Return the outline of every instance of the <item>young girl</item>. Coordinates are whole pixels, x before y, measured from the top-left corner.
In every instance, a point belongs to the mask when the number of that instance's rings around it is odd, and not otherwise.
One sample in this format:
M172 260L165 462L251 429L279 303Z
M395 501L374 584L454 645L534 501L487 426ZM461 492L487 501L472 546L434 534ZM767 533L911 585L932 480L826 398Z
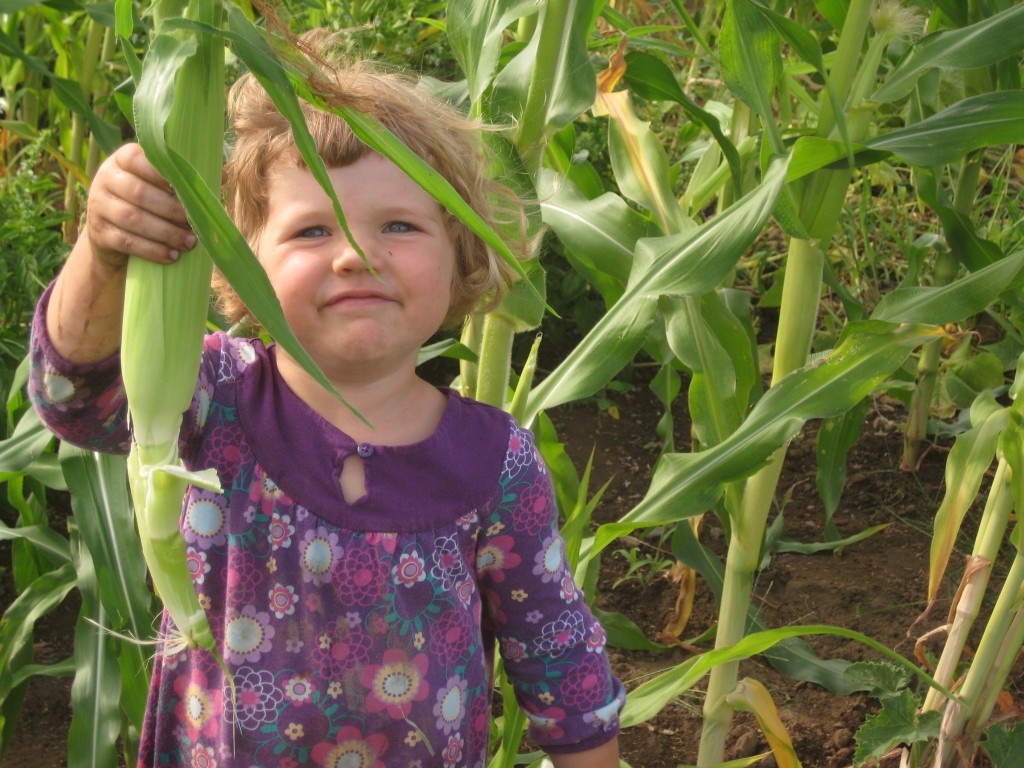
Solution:
M308 120L353 234L376 273L371 272L339 228L329 200L300 160L288 126L256 81L247 75L233 88L230 111L236 140L226 172L226 204L259 256L295 334L344 397L374 426L368 427L276 346L214 334L205 341L199 382L181 432L181 455L189 468L216 467L224 494L189 488L180 519L195 586L235 685L234 695L212 655L198 649L157 656L140 751L141 766L484 766L487 754L495 640L530 724L530 733L560 768L618 766L616 736L624 689L609 671L603 630L588 611L567 567L549 478L528 433L499 411L430 385L416 374L417 350L428 338L501 290L502 269L489 249L397 167L359 142L342 120L307 108ZM196 242L177 198L135 145L124 146L103 163L90 190L87 226L58 279L41 299L34 326L30 392L47 422L61 438L99 451L127 452L129 441L117 356L127 255L170 263ZM442 175L492 224L495 186L487 182L474 126L393 76L353 67L334 69L328 78L340 100L379 119ZM229 288L220 285L221 306L232 320L246 311Z

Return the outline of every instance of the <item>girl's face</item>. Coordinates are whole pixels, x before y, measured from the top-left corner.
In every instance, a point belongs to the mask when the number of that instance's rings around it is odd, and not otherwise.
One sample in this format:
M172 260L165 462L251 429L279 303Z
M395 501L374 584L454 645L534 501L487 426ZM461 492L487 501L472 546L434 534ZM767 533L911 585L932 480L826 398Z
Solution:
M355 380L368 381L398 372L413 373L419 347L437 331L448 312L455 265L454 250L446 229L444 209L396 166L379 154L371 153L350 165L328 170L350 230L377 274L371 273L338 224L330 200L308 170L286 165L275 166L270 176L267 220L256 250L290 324L302 345L336 384Z

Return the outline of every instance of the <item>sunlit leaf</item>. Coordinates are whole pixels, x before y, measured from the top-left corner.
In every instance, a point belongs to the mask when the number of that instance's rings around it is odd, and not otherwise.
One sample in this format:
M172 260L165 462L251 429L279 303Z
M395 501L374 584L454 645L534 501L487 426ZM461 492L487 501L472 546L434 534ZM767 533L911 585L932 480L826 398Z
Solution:
M591 394L607 383L633 356L642 345L657 313L656 301L660 296L701 295L713 289L728 272L765 225L785 174L784 163L774 165L761 186L699 229L673 237L641 241L626 291L579 344L547 378L536 386L531 396L527 413L527 423L541 410Z

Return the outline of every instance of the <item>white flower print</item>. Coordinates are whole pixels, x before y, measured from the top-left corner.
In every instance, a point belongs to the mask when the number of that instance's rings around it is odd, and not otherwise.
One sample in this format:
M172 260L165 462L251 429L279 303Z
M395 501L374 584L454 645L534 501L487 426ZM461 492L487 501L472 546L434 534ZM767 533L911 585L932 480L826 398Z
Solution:
M446 591L452 590L467 573L466 566L458 545L455 535L435 538L434 549L432 557L433 565L431 572L431 577L439 581L441 588Z
M257 670L247 666L238 668L234 675L235 690L233 696L226 679L224 685L225 719L229 722L237 722L243 729L254 731L266 724L274 722L277 717L277 709L284 697L283 693L274 682L273 674L267 670Z

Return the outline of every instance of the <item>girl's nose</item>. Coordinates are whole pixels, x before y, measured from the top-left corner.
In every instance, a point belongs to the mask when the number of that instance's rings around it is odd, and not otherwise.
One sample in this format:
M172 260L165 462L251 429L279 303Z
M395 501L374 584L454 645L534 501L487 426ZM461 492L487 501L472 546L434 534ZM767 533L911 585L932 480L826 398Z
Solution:
M353 232L353 236L359 245L354 245L342 231L338 238L337 247L333 261L333 270L339 274L370 270L368 264L373 264L373 270L377 268L372 259L372 248L367 246L368 240L364 238L360 238Z

